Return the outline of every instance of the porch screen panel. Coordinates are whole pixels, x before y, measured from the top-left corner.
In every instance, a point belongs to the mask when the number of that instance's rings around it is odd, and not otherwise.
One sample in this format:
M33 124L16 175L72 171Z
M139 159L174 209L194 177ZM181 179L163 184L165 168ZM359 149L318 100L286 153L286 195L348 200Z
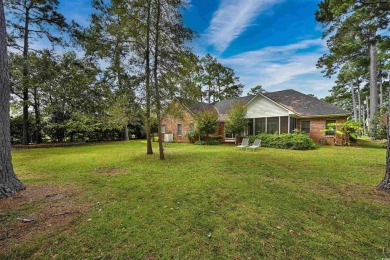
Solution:
M246 134L249 135L253 135L253 119L248 119L247 128Z
M264 133L265 131L265 118L256 118L255 121L255 134L257 134Z
M267 118L267 133L272 134L279 133L279 117L271 117Z
M294 118L290 118L290 133L293 133L297 126L296 123L296 119Z
M280 119L281 127L280 125L281 133L288 133L288 117L282 117L280 118L281 120Z

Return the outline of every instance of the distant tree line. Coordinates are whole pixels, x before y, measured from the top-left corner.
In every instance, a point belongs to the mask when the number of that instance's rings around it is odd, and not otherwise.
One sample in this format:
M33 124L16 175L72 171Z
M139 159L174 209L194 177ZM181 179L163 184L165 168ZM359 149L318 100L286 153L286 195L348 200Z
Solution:
M322 69L326 76L337 74L337 84L331 91L332 95L324 99L345 108L351 108L354 121L367 122L368 131L372 136L378 133L378 115L386 111L390 112L390 85L390 38L387 34L390 30L390 1L376 0L354 0L342 1L324 0L319 3L319 9L316 13L316 19L324 25L325 29L323 36L327 41L329 52L320 58L317 65ZM388 123L387 130L387 150L386 171L382 182L378 185L378 189L390 192L390 124ZM390 113L388 113L388 121L390 123Z
M25 144L49 141L61 142L68 141L88 141L128 139L131 134L148 139L147 153L152 153L150 136L153 122L159 122L166 106L176 96L211 103L241 95L243 87L233 69L224 66L209 54L202 58L197 57L184 43L191 40L194 34L189 28L184 27L180 8L186 5L186 1L160 0L149 0L91 1L94 8L90 25L83 27L73 21L69 22L58 10L58 1L51 0L37 1L6 0L10 53L11 109L11 128L12 142ZM57 48L47 49L33 49L34 43L43 38L49 40ZM55 51L61 48L66 51Z

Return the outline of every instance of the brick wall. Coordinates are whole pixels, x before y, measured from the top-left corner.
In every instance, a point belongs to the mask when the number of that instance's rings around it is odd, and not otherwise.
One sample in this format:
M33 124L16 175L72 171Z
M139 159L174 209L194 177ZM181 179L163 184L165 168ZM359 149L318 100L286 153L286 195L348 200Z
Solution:
M169 112L165 115L161 121L161 125L165 125L165 133L172 133L174 141L178 141L189 142L188 138L184 137L185 132L189 131L190 129L190 124L194 124L195 126L195 119L193 115L185 108L182 106L178 104L172 104L170 109L167 111L171 111L175 113L169 113ZM178 134L178 124L182 124L182 134L180 137ZM164 132L162 135L164 136Z
M325 138L328 144L334 144L334 136L326 136L324 131L321 131L325 129L326 125L326 120L336 120L336 123L342 123L346 121L346 117L340 117L338 118L313 118L301 119L297 119L297 125L296 129L301 130L301 122L304 121L310 121L310 136L314 141L319 142L321 138Z

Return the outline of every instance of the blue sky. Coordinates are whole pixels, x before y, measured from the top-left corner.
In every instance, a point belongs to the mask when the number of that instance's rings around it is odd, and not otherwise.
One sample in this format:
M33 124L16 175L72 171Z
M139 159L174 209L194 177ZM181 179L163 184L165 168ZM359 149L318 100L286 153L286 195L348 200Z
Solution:
M306 93L312 93L319 97L326 96L334 83L334 79L324 78L320 71L315 67L318 58L327 51L325 40L321 40L322 28L315 20L314 16L319 0L190 0L188 8L183 12L186 25L196 31L200 36L191 43L195 53L200 56L210 53L217 58L225 65L233 68L245 86L244 95L252 87L259 84L269 91L274 91L291 88ZM89 16L93 10L90 6L90 0L67 1L61 0L60 5L60 11L69 19L73 19L82 24L87 25Z

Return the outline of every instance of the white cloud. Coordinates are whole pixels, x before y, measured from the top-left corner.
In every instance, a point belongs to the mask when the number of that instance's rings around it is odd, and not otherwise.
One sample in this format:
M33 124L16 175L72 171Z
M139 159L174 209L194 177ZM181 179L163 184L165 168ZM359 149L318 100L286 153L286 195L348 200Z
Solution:
M245 93L252 87L259 84L269 91L274 91L291 88L306 93L312 93L320 97L327 95L327 91L333 86L333 80L323 77L319 69L316 68L317 59L325 52L325 42L319 38L313 40L304 40L289 45L281 46L272 46L263 48L258 50L241 53L231 57L219 60L225 65L234 68L242 83L246 86Z
M251 25L256 17L273 5L284 0L222 0L218 9L214 14L209 27L206 32L206 36L208 44L213 45L217 51L221 52L221 53L227 49L232 41L236 39L242 33Z

